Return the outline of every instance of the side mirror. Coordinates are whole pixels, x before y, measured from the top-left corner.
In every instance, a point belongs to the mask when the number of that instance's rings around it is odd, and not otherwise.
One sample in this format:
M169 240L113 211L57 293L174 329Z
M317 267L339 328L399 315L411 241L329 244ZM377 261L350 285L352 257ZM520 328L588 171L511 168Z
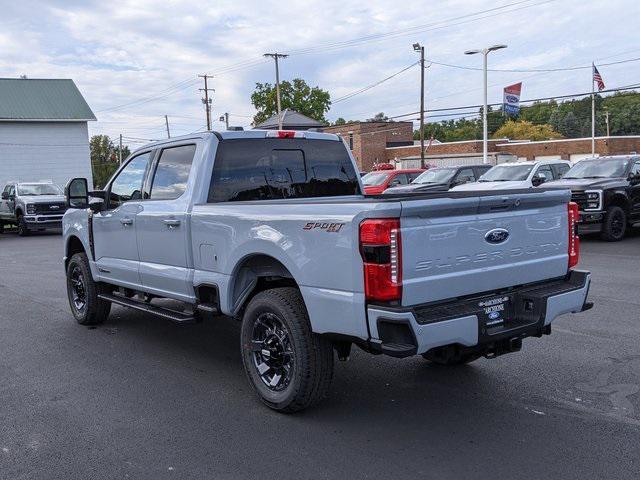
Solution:
M532 184L534 187L542 184L545 183L546 179L546 178L537 175L533 175L535 176L532 179Z
M2 200L9 200L9 193L7 192L2 192L1 197Z
M89 207L88 188L88 184L86 178L74 178L69 181L65 187L65 193L67 208L82 209Z

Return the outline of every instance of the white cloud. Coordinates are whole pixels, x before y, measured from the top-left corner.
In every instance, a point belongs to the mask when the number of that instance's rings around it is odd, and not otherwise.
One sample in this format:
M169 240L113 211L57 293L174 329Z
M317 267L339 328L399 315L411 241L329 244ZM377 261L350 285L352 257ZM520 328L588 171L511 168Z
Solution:
M174 134L185 133L203 127L204 117L196 74L221 72L213 80L213 119L227 111L240 115L232 118L232 124L248 125L253 111L249 98L255 82L273 82L273 64L261 57L265 51L292 52L303 49L317 49L309 53L292 55L281 63L283 79L299 76L330 91L334 99L375 82L418 60L410 45L417 40L427 46L427 57L440 62L479 68L481 58L462 55L463 50L495 43L508 43L509 49L491 55L492 68L522 69L588 65L592 59L621 59L637 56L640 45L634 30L640 9L636 0L527 2L540 5L507 13L487 12L483 20L462 16L496 6L481 0L434 0L423 2L369 0L312 2L299 0L285 2L220 0L215 2L134 0L98 1L45 1L35 2L13 2L3 7L4 15L0 22L0 67L3 76L58 77L73 78L100 120L91 126L91 132L156 139L164 134L164 115L168 113ZM380 111L393 115L416 111L418 104L418 69L412 69L388 82L334 106L328 118L367 118ZM481 72L433 65L427 71L427 106L436 108L480 103ZM589 88L589 71L542 74L494 72L490 73L490 100L498 101L503 85L524 80L524 98L571 93ZM624 85L638 81L638 62L600 68L608 86ZM335 48L334 43L419 26L426 27L407 35L398 34L345 48ZM157 97L152 101L119 110L108 109L149 96Z

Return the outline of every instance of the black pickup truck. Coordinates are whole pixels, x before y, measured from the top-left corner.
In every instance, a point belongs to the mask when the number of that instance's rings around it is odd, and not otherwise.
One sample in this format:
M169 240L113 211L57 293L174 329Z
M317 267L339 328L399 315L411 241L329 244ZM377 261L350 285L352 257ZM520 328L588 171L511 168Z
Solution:
M572 192L572 201L578 204L580 212L578 228L579 233L600 233L602 239L609 241L618 241L623 239L628 227L640 222L640 156L628 155L630 156L611 156L582 160L571 168L562 179L546 183L545 188L570 188Z

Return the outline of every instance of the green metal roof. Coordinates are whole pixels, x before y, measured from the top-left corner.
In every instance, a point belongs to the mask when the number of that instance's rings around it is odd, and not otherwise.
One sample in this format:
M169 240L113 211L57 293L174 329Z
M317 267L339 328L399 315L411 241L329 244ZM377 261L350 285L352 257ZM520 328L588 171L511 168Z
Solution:
M72 79L28 79L0 78L0 121L95 121L96 118Z

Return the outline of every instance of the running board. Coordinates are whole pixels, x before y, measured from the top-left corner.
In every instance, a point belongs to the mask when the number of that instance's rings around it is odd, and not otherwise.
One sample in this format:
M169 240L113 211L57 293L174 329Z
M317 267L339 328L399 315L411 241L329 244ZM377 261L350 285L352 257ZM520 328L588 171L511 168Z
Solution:
M175 323L183 324L196 323L196 318L192 315L185 314L173 310L160 307L144 302L124 297L108 294L99 294L97 298L126 307L149 313L153 315L167 319Z

